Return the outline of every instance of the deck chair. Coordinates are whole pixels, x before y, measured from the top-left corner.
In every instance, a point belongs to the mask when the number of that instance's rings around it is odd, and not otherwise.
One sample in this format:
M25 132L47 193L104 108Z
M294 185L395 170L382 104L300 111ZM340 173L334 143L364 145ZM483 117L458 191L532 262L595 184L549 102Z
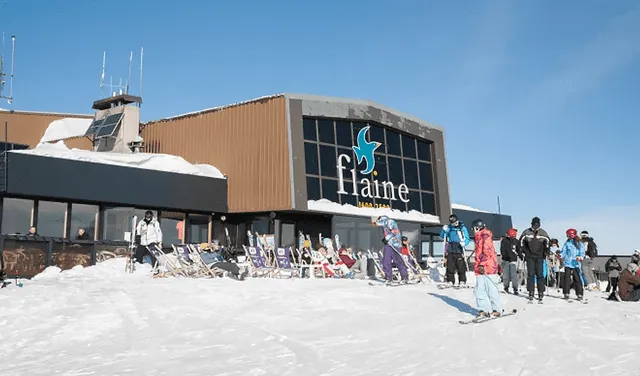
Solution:
M201 250L199 244L189 244L189 248L191 251L191 257L198 262L205 274L215 278L216 277L223 277L225 272L224 270L219 269L214 266L208 265L205 261L201 256L202 252L206 251Z
M182 276L187 277L188 275L176 262L178 260L173 260L168 254L167 256L157 244L146 246L147 250L156 258L156 262L153 266L153 270L159 272L159 276L163 277L170 276Z
M304 275L303 271L308 269L309 278L314 278L316 277L315 273L317 268L322 270L322 265L318 264L313 261L313 251L308 251L312 259L310 264L302 258L302 250L295 249L294 252L296 252L298 260L298 264L297 266L300 270L302 275Z
M274 273L275 278L279 278L283 276L283 272L288 273L287 277L291 278L296 277L300 277L301 269L296 268L291 264L290 258L292 253L290 248L277 248L275 258L277 268Z
M275 272L276 268L267 265L266 257L263 250L260 248L243 246L247 255L249 260L249 264L250 274L257 277L271 277Z
M189 245L184 244L182 245L172 245L174 252L181 267L188 272L190 276L195 277L215 277L215 275L209 271L204 269L209 269L202 261L199 254L195 251L191 249Z

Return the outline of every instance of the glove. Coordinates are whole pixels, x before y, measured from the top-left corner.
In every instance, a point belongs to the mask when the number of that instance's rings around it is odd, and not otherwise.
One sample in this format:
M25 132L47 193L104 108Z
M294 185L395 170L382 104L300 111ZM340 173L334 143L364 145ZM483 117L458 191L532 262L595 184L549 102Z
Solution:
M449 226L447 225L445 225L441 228L446 232L447 232L449 228Z
M582 261L582 258L578 256L577 258L576 256L576 260L578 261Z
M485 270L484 266L480 265L478 267L478 271L480 275L484 275L485 274Z
M385 238L384 238L381 240L383 244L387 245L388 243L387 239Z
M465 250L465 247L466 245L464 241L461 241L460 244L463 250L464 248Z

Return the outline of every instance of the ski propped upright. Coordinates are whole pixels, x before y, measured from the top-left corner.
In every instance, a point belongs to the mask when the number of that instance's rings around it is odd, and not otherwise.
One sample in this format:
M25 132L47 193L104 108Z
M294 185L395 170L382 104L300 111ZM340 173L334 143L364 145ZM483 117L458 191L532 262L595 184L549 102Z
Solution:
M502 315L495 317L490 316L488 317L476 317L472 319L466 320L460 320L459 323L462 324L472 324L470 323L478 324L483 323L510 316L514 315L517 313L517 309L513 309L511 312L503 313Z

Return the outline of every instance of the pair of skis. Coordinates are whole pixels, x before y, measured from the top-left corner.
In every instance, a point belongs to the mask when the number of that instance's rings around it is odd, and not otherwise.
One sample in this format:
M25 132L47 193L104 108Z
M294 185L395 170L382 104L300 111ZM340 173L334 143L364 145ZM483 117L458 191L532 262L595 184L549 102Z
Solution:
M421 283L421 280L417 280L405 282L395 281L391 282L381 279L374 279L369 281L369 285L374 286L386 286L391 287L406 286L410 286L415 285Z
M518 310L514 309L511 312L503 313L499 316L484 316L476 317L472 319L464 320L460 320L459 323L462 324L477 324L484 323L506 317L512 316L516 314Z

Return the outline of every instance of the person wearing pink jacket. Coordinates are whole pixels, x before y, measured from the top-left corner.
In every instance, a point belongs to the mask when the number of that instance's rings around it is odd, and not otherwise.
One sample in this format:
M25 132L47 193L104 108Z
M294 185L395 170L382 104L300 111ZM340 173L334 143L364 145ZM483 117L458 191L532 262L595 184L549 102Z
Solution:
M474 271L476 275L476 284L474 292L478 309L478 317L484 317L489 316L489 311L493 317L500 316L502 311L500 299L498 269L498 264L493 239L492 232L486 226L482 220L475 220L472 225L474 231L475 243L475 254Z

